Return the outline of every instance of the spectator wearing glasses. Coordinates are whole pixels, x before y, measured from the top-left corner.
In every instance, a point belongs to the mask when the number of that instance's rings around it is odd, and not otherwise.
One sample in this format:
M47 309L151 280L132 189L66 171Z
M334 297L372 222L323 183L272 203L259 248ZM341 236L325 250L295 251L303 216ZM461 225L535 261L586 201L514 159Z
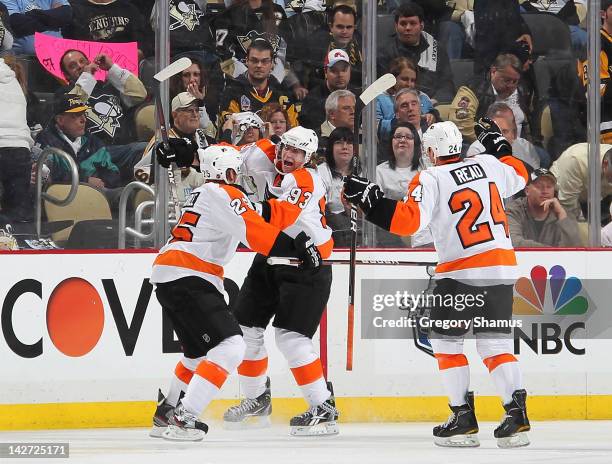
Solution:
M280 104L287 112L292 126L297 126L297 111L293 103L288 103L289 97L275 77L271 75L274 56L274 50L270 43L262 39L257 39L249 46L246 57L247 63L247 71L243 74L229 83L225 91L221 101L218 127L222 127L230 114L250 111L255 113L261 110L265 104L273 102Z
M498 55L490 68L487 79L474 78L468 85L460 87L451 104L449 120L455 123L464 137L464 142L473 142L477 139L474 130L475 122L485 114L492 103L497 102L506 103L513 111L517 128L517 136L530 140L530 132L528 119L530 103L530 93L520 84L523 71L523 65L517 56L509 53Z

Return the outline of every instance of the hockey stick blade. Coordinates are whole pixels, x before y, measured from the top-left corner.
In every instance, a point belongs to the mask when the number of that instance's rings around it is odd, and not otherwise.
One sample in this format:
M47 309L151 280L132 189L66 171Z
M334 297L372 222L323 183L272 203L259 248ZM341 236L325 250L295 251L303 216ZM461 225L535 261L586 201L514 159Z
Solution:
M152 77L159 82L162 82L179 73L183 71L187 68L192 65L192 61L187 57L182 57L161 70Z
M396 84L396 78L393 74L387 73L379 78L369 86L363 92L359 97L366 106L375 98Z

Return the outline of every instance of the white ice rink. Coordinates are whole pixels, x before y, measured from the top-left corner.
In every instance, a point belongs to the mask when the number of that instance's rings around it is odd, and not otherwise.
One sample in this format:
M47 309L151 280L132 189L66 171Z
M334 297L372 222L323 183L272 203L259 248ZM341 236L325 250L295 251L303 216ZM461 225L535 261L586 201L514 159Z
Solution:
M298 438L290 437L286 426L276 425L269 429L233 432L223 430L219 424L211 423L211 429L204 441L197 443L179 443L149 438L146 429L102 429L8 432L0 432L0 442L70 442L70 459L0 459L3 464L47 463L59 463L191 464L384 464L463 464L526 464L531 463L612 464L612 421L564 421L560 422L532 422L533 430L530 434L532 445L526 448L509 450L498 449L492 436L495 423L481 423L479 437L482 445L475 449L447 449L434 446L431 439L432 423L341 424L340 436L323 438Z

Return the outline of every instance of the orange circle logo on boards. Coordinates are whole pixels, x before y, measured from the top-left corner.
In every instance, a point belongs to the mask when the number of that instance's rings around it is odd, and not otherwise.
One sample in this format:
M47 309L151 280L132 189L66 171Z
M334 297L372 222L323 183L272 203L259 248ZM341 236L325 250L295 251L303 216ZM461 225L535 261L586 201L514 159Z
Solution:
M104 327L104 309L102 301L96 289L84 279L73 277L64 280L57 285L50 296L47 307L46 319L48 331L52 342L59 351L68 356L77 357L83 356L91 351L99 341Z

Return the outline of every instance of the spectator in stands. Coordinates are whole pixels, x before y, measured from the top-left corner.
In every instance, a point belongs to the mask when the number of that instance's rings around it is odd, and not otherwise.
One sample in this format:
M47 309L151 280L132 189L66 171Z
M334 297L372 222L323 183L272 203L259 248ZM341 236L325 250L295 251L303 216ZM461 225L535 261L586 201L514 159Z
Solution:
M393 60L388 71L395 76L397 80L397 84L376 98L376 114L378 125L379 134L383 137L387 137L390 131L392 121L395 117L395 106L394 97L396 93L405 88L409 88L414 89L416 84L417 68L415 64L410 59L403 57L398 57ZM419 91L420 113L424 118L428 126L440 120L440 116L437 110L435 109L431 100L425 93Z
M602 228L601 235L601 245L605 247L612 247L612 220L609 221L607 225ZM612 202L610 205L609 212L609 213L612 218Z
M58 94L54 101L54 117L45 128L37 137L37 144L42 149L49 147L59 148L74 158L79 170L79 180L104 191L111 202L116 202L119 193L117 189L121 184L119 172L119 168L112 162L110 154L102 140L93 134L88 134L86 130L86 112L88 108L79 95L73 94ZM55 183L67 183L71 182L69 169L59 157L51 156L46 163L50 170L51 181Z
M313 80L315 71L321 64L310 63L310 51L307 45L312 41L314 36L322 30L327 28L327 16L325 9L324 0L306 0L302 2L293 2L288 6L296 13L290 16L285 20L281 22L281 33L288 45L287 50L287 61L302 83L305 87L311 88L313 84L309 81Z
M134 4L128 0L70 0L73 11L72 20L68 26L62 29L63 36L67 38L100 42L137 42L141 59L150 55L154 49L153 44L144 39L144 18Z
M10 22L8 10L4 4L0 2L0 50L4 51L12 49L14 40L11 30L10 26Z
M576 247L582 245L576 220L569 215L555 196L556 178L550 171L544 168L539 168L532 172L530 182L525 188L525 196L510 202L506 210L508 218L510 233L513 245L517 247Z
M601 117L600 134L601 142L609 144L612 143L612 64L612 24L612 0L602 0L601 5L601 10L602 26L600 31L601 39L600 64L600 72L601 86L600 90L601 100ZM586 68L589 61L584 61L579 67L583 85L586 90L588 79L587 81Z
M35 55L34 42L34 33L39 32L58 37L62 37L60 30L70 24L72 17L72 9L68 0L2 0L2 2L7 8L10 18L10 25L12 29L14 37L13 52L16 54Z
M199 100L189 93L183 92L175 96L171 101L172 121L172 126L168 132L168 138L183 138L196 147L203 149L207 147L208 143L204 131L200 128L199 105ZM177 194L180 202L184 202L187 195L194 189L203 184L204 180L202 175L190 167L188 168L175 168L174 173L178 183ZM141 159L134 168L134 178L146 183L153 183L152 161L157 140L154 136L147 146Z
M238 146L253 143L260 139L264 136L264 121L256 114L252 112L233 113L224 124L223 131L219 141L229 143Z
M196 59L192 59L192 65L178 74L172 77L170 83L170 97L173 98L181 92L187 92L197 98L200 104L199 110L200 112L200 128L204 129L207 136L212 141L216 136L216 128L209 115L207 107L208 102L214 109L214 102L207 98L210 93L216 94L216 92L207 92L208 73L206 68L201 62ZM216 111L210 114L216 115ZM215 94L214 99L218 99Z
M265 129L264 138L271 138L275 136L279 138L284 133L292 127L289 122L289 118L286 111L277 103L269 103L263 107L260 113L260 116L264 123Z
M491 66L488 78L483 80L476 77L466 86L460 87L452 102L449 119L455 123L463 135L466 142L473 142L476 138L474 131L474 125L477 120L484 115L491 104L496 101L505 103L513 110L518 131L517 136L529 139L529 124L528 119L530 103L529 92L524 90L520 84L523 67L519 59L514 54L500 54Z
M215 42L210 23L211 15L206 13L206 2L199 0L169 0L169 21L171 52L174 57L187 52L209 67L219 60L215 53ZM157 27L157 5L154 5L149 15L153 29Z
M265 39L255 39L248 48L247 59L247 71L236 79L230 81L222 97L219 116L218 127L222 127L230 114L248 111L257 112L266 104L270 102L277 102L287 111L292 126L297 125L297 112L294 105L287 103L289 98L276 79L271 73L273 64L274 52L272 45Z
M286 17L285 9L269 0L237 0L228 8L214 19L212 26L216 35L216 51L220 58L223 71L232 78L236 78L244 73L248 63L248 49L253 42L259 39L264 39L272 45L272 60L270 68L271 75L288 89L292 90L296 99L301 100L309 93L293 72L287 72L286 60L287 46L285 39L279 34L279 25Z
M351 68L350 79L351 86L358 89L361 88L361 79L363 59L361 55L361 41L359 33L356 29L357 15L354 9L344 4L340 4L333 7L329 14L329 20L328 27L319 30L316 34L308 38L309 52L312 65L318 67L327 62L330 51L338 49L345 51ZM290 46L298 47L302 44L290 44Z
M421 7L411 2L403 3L395 12L395 32L389 40L381 44L378 53L378 74L382 75L389 69L391 61L398 56L404 56L414 61L419 67L417 75L417 88L439 102L446 102L451 101L455 91L449 59L443 46L432 36L424 31L424 13Z
M551 170L558 182L558 197L561 204L569 215L579 220L587 217L588 188L589 184L588 151L588 143L581 143L568 147L552 165ZM600 144L602 162L601 173L601 194L602 200L612 194L612 145Z
M533 48L532 39L529 29L521 15L518 0L474 0L475 37L474 42L475 60L474 69L476 76L481 77L490 67L498 55L509 49L517 42L526 42L530 53Z
M336 90L330 94L326 100L325 105L326 119L321 125L319 129L319 135L323 138L328 138L332 131L338 127L343 127L353 130L355 119L355 105L356 101L355 96L350 90Z
M60 92L80 95L88 105L87 115L87 130L89 134L94 134L107 144L114 163L119 167L123 181L127 182L132 179L134 165L140 157L145 146L144 142L133 143L134 138L133 120L130 116L133 109L145 100L147 93L141 81L130 72L116 65L109 56L103 53L97 56L92 62L79 50L72 49L65 52L60 61L60 67L69 84ZM100 69L107 71L106 81L99 81L93 76Z
M447 12L440 22L438 39L445 47L450 60L463 59L464 49L468 43L473 49L474 43L475 29L473 8L474 0L450 0L446 2L447 6Z
M328 225L332 228L335 247L346 247L350 245L350 212L342 198L343 178L351 174L354 154L353 143L353 133L351 129L344 127L338 127L331 132L327 141L325 153L325 161L316 167L326 191L326 204L325 217Z
M32 220L32 211L29 193L31 167L30 150L33 144L26 118L26 99L12 69L4 63L4 59L0 58L0 106L2 110L0 114L0 186L3 191L0 202L1 210L0 214L2 225L8 222L22 222Z
M586 0L521 0L521 7L524 11L536 13L539 12L557 15L562 20L568 25L571 36L572 47L577 56L582 56L586 51L588 36L586 31L580 27L580 21L576 7L577 4L583 5L586 9Z
M406 196L410 182L418 172L427 167L423 162L420 137L417 128L409 122L396 121L392 126L387 147L387 160L376 167L376 183L380 186L386 197L395 200L400 200ZM406 243L399 237L382 230L377 230L377 245L388 247L405 247ZM420 233L414 236L412 240L413 246L421 246L432 241L430 234L426 231L425 235ZM424 235L428 237L423 241L420 237Z
M303 102L299 116L300 125L316 131L325 120L325 101L332 92L338 90L350 90L354 93L358 92L349 86L351 71L350 58L344 50L338 49L330 51L327 55L324 68L325 70L325 80L310 91L308 95Z
M546 168L550 166L550 156L542 149L537 149L535 146L525 139L517 136L517 129L513 111L509 106L501 102L495 102L490 105L485 116L495 121L498 126L501 130L504 137L511 143L513 155L528 164L533 170L542 167ZM484 146L477 140L468 147L467 154L468 157L485 152Z

